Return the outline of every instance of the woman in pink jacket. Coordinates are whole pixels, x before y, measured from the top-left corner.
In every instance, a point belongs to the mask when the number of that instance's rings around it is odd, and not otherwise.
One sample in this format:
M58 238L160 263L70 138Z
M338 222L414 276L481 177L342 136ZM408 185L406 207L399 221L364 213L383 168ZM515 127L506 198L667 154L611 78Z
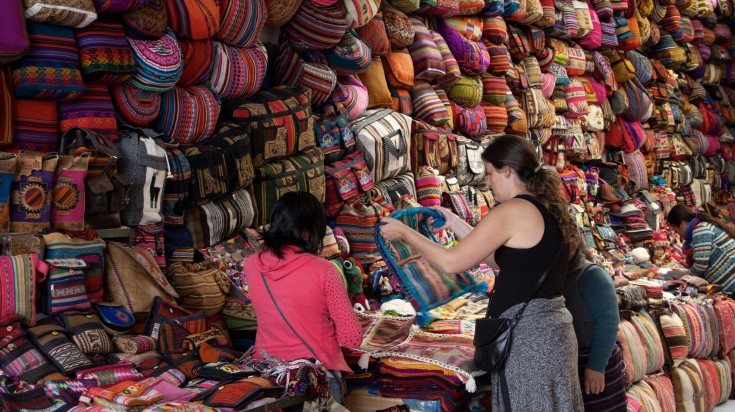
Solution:
M290 192L283 195L276 203L272 211L270 227L261 234L263 250L247 259L243 269L248 282L249 296L252 301L258 322L255 346L255 357L261 357L260 350L284 360L292 360L302 358L317 358L330 373L330 386L335 399L342 404L341 373L350 371L339 347L356 348L361 344L362 330L360 323L354 312L341 275L333 264L317 255L326 231L326 216L322 205L317 198L307 192Z

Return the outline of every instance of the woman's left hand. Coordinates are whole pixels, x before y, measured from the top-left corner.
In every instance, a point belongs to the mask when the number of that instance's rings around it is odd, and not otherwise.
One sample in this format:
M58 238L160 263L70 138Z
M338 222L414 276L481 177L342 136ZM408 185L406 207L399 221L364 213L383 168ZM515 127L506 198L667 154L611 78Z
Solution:
M381 235L389 242L391 242L402 239L404 231L408 228L401 222L395 219L389 217L385 217L381 219L379 224Z

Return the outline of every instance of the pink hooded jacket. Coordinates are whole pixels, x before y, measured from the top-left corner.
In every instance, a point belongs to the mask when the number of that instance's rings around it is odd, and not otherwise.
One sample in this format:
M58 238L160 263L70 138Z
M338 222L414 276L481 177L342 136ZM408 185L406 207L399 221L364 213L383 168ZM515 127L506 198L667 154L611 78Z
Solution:
M313 350L320 361L330 370L351 371L344 359L340 347L355 348L361 344L362 327L353 309L341 276L335 266L327 260L308 253L299 253L296 247L285 248L283 258L279 259L270 252L262 252L247 259L243 269L247 279L249 296L252 301L258 322L255 346L255 357L260 358L259 350L263 349L269 354L285 360L315 357L294 333L279 313L263 281L264 277L283 315L298 334Z

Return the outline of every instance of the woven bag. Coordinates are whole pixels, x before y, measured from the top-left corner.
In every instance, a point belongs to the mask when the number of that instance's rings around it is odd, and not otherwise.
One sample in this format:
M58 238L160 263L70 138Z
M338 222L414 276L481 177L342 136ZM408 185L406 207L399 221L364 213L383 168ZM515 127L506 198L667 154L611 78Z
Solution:
M255 202L259 214L257 225L267 225L270 221L270 215L273 207L282 194L292 191L308 191L323 203L325 199L325 183L323 154L320 148L315 147L301 152L292 156L272 161L255 169L255 177L253 187L255 195Z
M337 44L332 48L324 53L330 67L339 75L343 75L356 74L366 70L370 65L372 57L372 53L370 47L364 42L360 38L354 30L348 30Z
M27 53L30 47L30 43L26 27L26 20L24 16L24 8L21 0L16 0L6 3L0 26L0 56L0 64L7 64L18 59Z
M184 39L199 40L210 38L216 34L220 28L220 15L219 2L215 0L165 0L166 7L168 10L168 21L170 29L179 37Z
M211 39L197 40L185 40L179 39L178 42L181 50L183 62L183 70L182 75L175 85L182 87L203 84L209 79L214 62L214 57L215 53L214 44Z
M3 319L10 315L21 315L24 324L31 326L36 324L36 308L35 304L37 291L36 283L44 278L45 274L45 264L39 261L36 254L29 255L7 256L0 256L0 261L5 269L8 276L3 276L0 280L0 285L6 297L0 306L0 319Z
M336 224L344 233L350 245L350 256L360 263L364 267L368 267L380 259L378 248L372 236L380 220L394 211L393 206L388 203L383 196L366 193L347 202L340 212L336 219Z
M269 161L301 152L316 145L314 130L314 122L310 100L311 90L303 86L298 88L281 86L276 88L261 91L257 96L250 98L243 98L225 102L222 113L222 118L240 122L246 122L250 124L254 166L258 167Z
M203 262L190 264L176 263L168 267L166 274L179 295L177 301L180 306L193 312L203 312L209 317L217 316L225 306L226 294L229 290L230 284L227 276L209 261Z
M58 103L59 119L59 129L62 134L73 127L80 127L93 130L103 135L111 140L117 140L117 123L114 109L108 87L103 84L89 83L86 92L82 94L76 99L72 101L62 101Z
M419 120L414 120L412 126L412 138L411 169L415 171L419 170L424 166L429 167L436 171L440 174L445 175L456 167L458 162L457 136L450 130L437 128Z
M81 28L85 27L97 19L97 14L95 6L91 0L66 1L62 0L24 0L25 12L25 17L31 21L58 25L76 28Z
M301 87L305 86L311 90L311 103L316 106L319 106L325 102L336 86L337 80L337 76L333 69L328 66L325 56L314 53L309 54L309 58L315 58L314 62L307 61L291 46L290 42L285 39L285 35L282 35L279 47L279 53L276 63L275 77L281 80L278 82L283 85L294 87Z
M351 126L357 142L357 148L363 151L368 167L375 182L379 182L384 179L396 176L410 169L410 164L409 160L411 148L411 140L410 136L411 126L410 117L392 111L388 109L368 111L362 116L352 122Z
M258 41L267 17L267 12L265 0L225 0L220 3L220 30L214 37L218 40L230 45L241 47L251 47L256 45Z
M208 83L214 92L222 99L233 99L252 96L260 90L264 79L268 62L267 51L262 43L257 43L254 47L244 48L229 46L219 42L214 42L214 55L211 73Z
M482 42L469 40L454 30L440 18L436 23L436 30L445 40L450 50L457 60L460 70L465 74L472 76L478 76L487 71L490 64L490 56L485 46Z
M402 290L417 311L417 322L424 324L431 321L428 311L445 303L477 287L474 276L468 271L456 274L447 274L413 251L404 241L388 242L382 237L380 230L376 226L375 235L375 242L381 255L393 274L397 275L400 279ZM390 217L400 220L434 242L438 242L427 221L428 217L432 217L436 221L443 221L443 215L439 212L425 207L399 210L390 214Z
M410 19L415 34L413 43L408 46L414 65L416 79L430 81L435 78L446 74L443 57L436 44L430 31L422 21L414 17Z
M424 82L419 82L411 91L412 103L413 111L412 116L416 118L427 122L433 125L440 126L448 122L450 117L444 104L440 99L432 86Z
M165 34L168 24L168 12L164 0L149 0L136 9L122 13L124 28L127 36L135 39L146 40L154 40L159 38Z

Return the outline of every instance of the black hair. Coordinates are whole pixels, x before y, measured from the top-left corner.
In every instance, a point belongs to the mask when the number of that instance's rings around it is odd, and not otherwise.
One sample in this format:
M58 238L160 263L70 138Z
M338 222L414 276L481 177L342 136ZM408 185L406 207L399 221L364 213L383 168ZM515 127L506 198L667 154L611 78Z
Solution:
M510 167L518 176L521 182L525 184L527 189L555 218L562 232L565 242L571 242L579 238L579 232L577 226L568 211L568 202L561 196L561 180L557 172L549 168L542 167L531 142L519 136L511 135L501 135L492 140L482 154L482 159L497 169L501 169L506 166Z
M684 205L678 204L673 206L669 212L667 218L668 223L673 226L677 226L684 222L690 222L695 218L718 227L726 232L730 237L735 238L735 230L726 225L720 220L708 213L700 212L696 212Z
M272 210L270 218L271 223L267 230L261 232L260 239L263 243L263 249L272 252L277 258L282 258L284 247L295 246L299 248L301 252L317 254L321 248L326 231L326 216L323 206L315 196L307 192L301 191L295 192L287 192L278 199Z

